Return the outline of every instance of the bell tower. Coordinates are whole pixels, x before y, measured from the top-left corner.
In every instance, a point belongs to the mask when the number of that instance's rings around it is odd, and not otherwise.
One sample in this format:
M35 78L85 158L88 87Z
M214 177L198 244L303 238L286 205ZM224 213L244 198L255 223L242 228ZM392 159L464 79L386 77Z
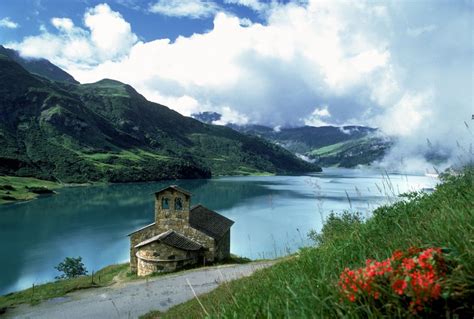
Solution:
M167 229L174 227L184 226L189 224L190 205L191 199L191 193L175 185L171 185L155 193L155 221L157 225Z

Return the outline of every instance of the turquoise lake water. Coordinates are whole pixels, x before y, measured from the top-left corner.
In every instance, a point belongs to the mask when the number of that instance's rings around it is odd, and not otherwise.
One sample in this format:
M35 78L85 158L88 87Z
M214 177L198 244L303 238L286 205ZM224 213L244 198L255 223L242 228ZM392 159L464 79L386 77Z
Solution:
M310 229L321 230L323 219L332 211L339 212L345 210L359 211L367 218L373 209L382 204L396 200L396 195L407 191L433 188L438 181L433 177L397 174L387 174L383 171L338 169L334 168L317 174L302 176L224 177L207 180L188 180L67 188L59 190L59 194L24 203L0 206L0 255L2 268L0 272L0 295L52 280L58 274L54 267L67 256L82 256L88 271L97 270L107 265L128 261L129 245L127 234L136 229L154 221L153 192L170 184L177 184L193 193L192 204L200 203L235 221L231 234L231 253L252 258L271 258L284 255L310 243L306 236Z

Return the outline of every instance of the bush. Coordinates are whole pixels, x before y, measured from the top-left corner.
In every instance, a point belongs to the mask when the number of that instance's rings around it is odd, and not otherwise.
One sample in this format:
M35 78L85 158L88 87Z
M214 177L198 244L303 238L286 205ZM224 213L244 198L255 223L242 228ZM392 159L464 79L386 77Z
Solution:
M58 279L66 279L73 278L81 276L86 275L88 271L87 272L86 268L82 262L82 257L78 256L80 257L75 258L71 257L66 257L63 262L59 263L58 265L53 268L57 269L59 272L63 272L64 273L59 276L54 277Z

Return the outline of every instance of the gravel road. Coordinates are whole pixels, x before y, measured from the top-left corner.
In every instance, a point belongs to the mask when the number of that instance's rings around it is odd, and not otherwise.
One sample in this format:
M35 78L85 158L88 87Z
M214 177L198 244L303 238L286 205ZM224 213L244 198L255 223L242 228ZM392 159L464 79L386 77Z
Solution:
M232 280L252 274L255 270L271 266L276 262L270 261L236 265L227 265L198 269L181 273L157 277L151 279L119 283L108 287L78 291L69 294L63 297L51 299L35 306L23 305L10 310L5 314L5 318L43 318L48 319L63 318L67 319L82 318L136 318L153 310L165 311L171 307L194 298L194 295L188 283L190 283L196 294L206 293L214 289L223 282Z

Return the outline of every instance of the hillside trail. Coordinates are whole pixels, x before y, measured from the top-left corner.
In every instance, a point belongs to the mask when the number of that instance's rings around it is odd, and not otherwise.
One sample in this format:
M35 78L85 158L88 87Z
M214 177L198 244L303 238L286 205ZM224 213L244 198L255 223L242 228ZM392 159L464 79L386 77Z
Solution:
M163 312L176 305L188 301L198 295L211 291L223 283L250 275L256 271L273 265L277 261L261 261L246 264L226 265L202 268L187 271L180 273L161 276L154 278L126 282L122 280L110 286L101 288L82 290L70 293L65 296L48 300L34 306L22 305L7 311L4 318L43 318L48 319L63 318L67 319L84 318L136 318L153 310L157 310Z

